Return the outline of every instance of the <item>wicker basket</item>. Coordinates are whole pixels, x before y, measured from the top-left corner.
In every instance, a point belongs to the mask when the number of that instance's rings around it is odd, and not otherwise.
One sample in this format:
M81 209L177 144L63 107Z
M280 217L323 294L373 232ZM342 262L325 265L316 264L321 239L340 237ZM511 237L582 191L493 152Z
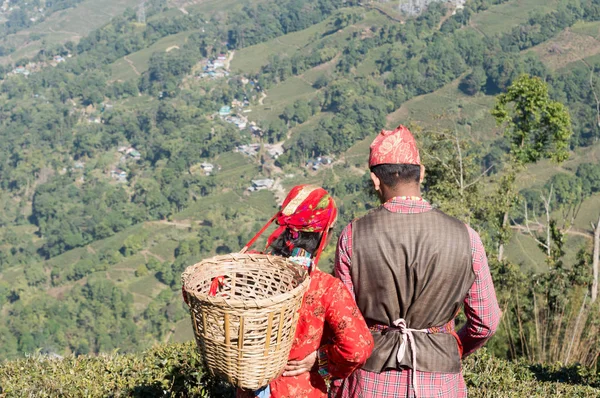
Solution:
M192 322L199 351L203 358L206 366L213 375L224 378L235 386L253 391L266 385L280 374L287 362L295 334L299 308L309 284L308 274L305 269L281 257L258 254L231 254L210 258L187 268L182 277L183 286L187 296L191 311ZM219 291L213 296L208 293L215 279L220 276L224 277Z

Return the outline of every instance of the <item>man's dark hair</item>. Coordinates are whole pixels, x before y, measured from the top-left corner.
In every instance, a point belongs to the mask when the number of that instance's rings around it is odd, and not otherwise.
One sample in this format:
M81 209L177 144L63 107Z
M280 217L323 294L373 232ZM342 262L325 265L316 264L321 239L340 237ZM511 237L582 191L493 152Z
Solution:
M287 240L293 243L294 247L302 248L312 255L317 249L319 245L321 237L321 233L313 232L298 232L298 237L294 239L289 229L286 229L270 246L271 254L286 257L291 257L292 252L286 244Z
M409 164L382 164L371 167L371 171L376 175L383 184L390 188L394 188L401 183L405 184L408 183L420 183L421 170L419 165Z

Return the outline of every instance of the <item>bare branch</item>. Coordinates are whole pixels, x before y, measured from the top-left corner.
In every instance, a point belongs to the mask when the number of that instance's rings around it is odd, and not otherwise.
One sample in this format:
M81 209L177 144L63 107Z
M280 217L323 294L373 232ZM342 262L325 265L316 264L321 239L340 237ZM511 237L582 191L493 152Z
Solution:
M553 194L553 184L551 184L550 191L547 197L541 196L544 204L546 215L546 219L547 223L546 228L547 238L546 236L547 247L546 245L547 252L547 256L550 257L551 253L551 241L550 218L550 214L551 202Z
M452 168L440 158L437 156L424 152L424 154L435 160L436 160L445 168L451 172L453 178L458 186L460 187L460 182L456 175L456 174L453 168Z
M479 182L491 169L495 167L495 164L494 164L489 167L474 180L466 185L465 188L466 189L467 189L472 186Z
M549 244L546 244L539 240L539 239L533 232L530 227L529 223L527 205L527 201L525 201L524 206L525 224L524 228L522 225L518 224L513 220L512 220L515 225L520 227L526 231L539 245L549 250Z
M460 181L459 188L460 186L461 199L463 198L464 194L464 176L463 161L462 152L458 135L458 131L456 127L456 121L455 123L455 135L456 145L458 153L460 172Z

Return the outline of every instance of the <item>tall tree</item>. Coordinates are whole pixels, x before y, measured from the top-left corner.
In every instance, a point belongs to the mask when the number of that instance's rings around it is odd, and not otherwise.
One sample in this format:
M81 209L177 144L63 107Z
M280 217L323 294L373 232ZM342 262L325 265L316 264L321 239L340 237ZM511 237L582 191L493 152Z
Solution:
M514 181L516 174L528 164L537 162L542 159L550 159L555 162L560 163L568 158L569 141L572 135L571 120L569 113L563 104L550 98L547 84L539 78L526 75L522 75L514 81L505 93L498 95L492 113L498 124L504 126L504 134L510 145L509 156L504 178L508 181L505 185L504 201L499 214L500 222L501 238L498 257L499 261L503 259L504 245L510 237L509 230L508 214L514 204Z
M600 261L600 215L598 221L595 226L593 224L594 234L594 238L593 261L593 282L592 287L591 298L592 302L595 302L597 298L598 288L598 284Z

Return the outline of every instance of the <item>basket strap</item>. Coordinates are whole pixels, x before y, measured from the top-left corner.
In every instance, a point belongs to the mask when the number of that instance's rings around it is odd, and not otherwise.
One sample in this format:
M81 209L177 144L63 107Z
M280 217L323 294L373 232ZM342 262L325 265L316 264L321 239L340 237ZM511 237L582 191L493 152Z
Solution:
M225 278L224 276L218 276L213 279L210 287L209 294L211 296L216 296L217 292L223 287Z
M317 268L316 267L326 243L327 243L327 239L329 230L335 219L331 220L331 218L328 223L321 236L321 239L317 250L314 255L313 267ZM240 251L241 254L244 254L268 228L277 218L281 213L279 210L261 229Z
M273 221L279 216L280 212L277 212L262 228L240 251L241 254L245 253L268 228Z

